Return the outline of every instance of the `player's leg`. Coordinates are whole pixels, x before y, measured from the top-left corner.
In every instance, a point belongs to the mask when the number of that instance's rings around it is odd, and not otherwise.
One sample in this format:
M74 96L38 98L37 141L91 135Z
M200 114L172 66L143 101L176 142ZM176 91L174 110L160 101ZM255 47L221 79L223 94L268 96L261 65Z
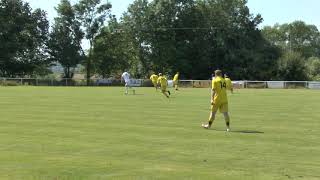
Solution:
M132 91L134 96L136 92L135 89L135 87L134 89L131 85L130 88Z
M155 89L157 90L157 83L156 82L152 82Z
M162 93L168 98L169 98L169 94L166 94L170 92L168 91L167 91L166 87L161 87Z
M126 82L125 87L126 87L126 91L125 93L127 96L129 92L129 88L133 93L134 94L135 94L135 90L132 85L131 81L127 81L129 82Z
M125 93L127 96L128 92L129 86L128 88L128 83L126 81L125 88Z
M220 109L221 112L223 113L224 117L226 123L227 131L230 131L230 117L228 111L228 104L226 103L227 104L223 104Z
M218 105L217 104L213 104L212 106L211 104L211 112L210 112L208 124L202 124L202 128L203 127L206 129L212 128L211 127L215 119L216 113L218 109Z
M225 112L224 114L223 112L225 120L227 128L228 133L230 130L230 117L228 112Z
M135 88L131 85L129 83L129 89L132 90L133 95L135 95Z
M177 92L178 90L178 82L176 81L174 81L174 87Z
M169 98L169 96L166 91L162 91L163 94L168 98Z

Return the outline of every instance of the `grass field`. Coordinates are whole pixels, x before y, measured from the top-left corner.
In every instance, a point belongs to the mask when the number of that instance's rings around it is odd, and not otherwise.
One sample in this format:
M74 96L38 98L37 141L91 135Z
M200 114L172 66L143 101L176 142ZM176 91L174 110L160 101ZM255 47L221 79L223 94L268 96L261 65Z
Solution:
M43 180L119 179L124 180L130 179L145 180L155 179L234 180L283 180L287 179L308 180L320 180L320 91L304 90L241 90L229 96L230 104L232 133L225 132L225 125L222 115L218 115L213 130L205 130L200 127L201 123L206 122L209 114L209 89L185 89L173 94L172 99L168 100L151 88L137 88L138 95L124 95L123 88L71 88L49 87L0 87L0 179Z

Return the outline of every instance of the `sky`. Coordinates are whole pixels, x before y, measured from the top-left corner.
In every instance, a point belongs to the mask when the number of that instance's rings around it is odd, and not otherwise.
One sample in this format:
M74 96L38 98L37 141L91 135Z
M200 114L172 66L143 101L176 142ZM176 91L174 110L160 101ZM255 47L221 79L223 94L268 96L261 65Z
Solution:
M296 20L300 20L304 21L308 24L312 24L317 26L320 30L320 15L319 10L320 4L320 0L248 0L248 6L251 12L255 14L260 13L264 20L262 26L270 25L274 25L276 23L280 23L280 24L292 22Z
M320 0L248 0L248 6L250 9L251 13L256 14L260 13L265 21L261 25L261 27L268 25L273 25L277 23L288 23L292 22L296 20L300 20L304 21L309 24L315 24L320 30L320 15L319 11L320 4ZM22 0L29 2L32 8L40 8L47 11L50 22L53 22L53 20L56 15L54 8L61 0ZM119 18L122 14L127 8L134 0L109 0L113 7L111 12ZM79 0L69 0L73 3L77 2Z
M252 14L261 14L264 20L260 27L269 25L273 25L277 23L283 24L292 22L296 20L300 20L304 21L308 24L312 24L317 26L320 31L320 14L318 12L320 5L320 0L248 0L248 6ZM52 25L54 18L57 14L54 9L61 0L22 0L28 2L29 2L32 8L40 8L47 11L48 19ZM128 7L134 0L109 0L112 5L112 14L114 14L119 18L126 11ZM89 43L84 39L82 45L84 49L88 49ZM70 0L74 4L79 0ZM107 0L101 0L106 2Z

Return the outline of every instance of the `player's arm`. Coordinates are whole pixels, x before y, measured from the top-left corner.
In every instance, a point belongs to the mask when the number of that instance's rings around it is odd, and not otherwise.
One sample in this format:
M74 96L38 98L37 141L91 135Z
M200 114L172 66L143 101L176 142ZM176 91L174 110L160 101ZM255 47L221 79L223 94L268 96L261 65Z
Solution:
M213 105L215 93L215 90L213 89L211 89L211 104Z
M211 104L213 104L214 100L215 92L216 84L214 81L212 86L211 93Z
M232 94L233 92L233 84L231 80L230 82L230 88L231 86L230 90Z

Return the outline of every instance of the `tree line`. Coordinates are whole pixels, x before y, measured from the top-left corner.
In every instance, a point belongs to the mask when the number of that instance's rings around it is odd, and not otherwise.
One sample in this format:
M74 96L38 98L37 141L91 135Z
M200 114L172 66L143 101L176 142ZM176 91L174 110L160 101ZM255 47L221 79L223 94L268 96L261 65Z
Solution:
M118 77L122 71L127 70L137 78L147 78L151 72L161 72L167 74L172 74L179 71L184 79L208 79L212 73L214 69L221 69L234 79L259 80L320 80L320 34L316 26L297 21L286 24L277 24L273 26L259 27L263 20L260 14L252 15L247 5L247 0L152 0L135 0L119 19L111 14L112 5L98 0L81 0L72 5L69 0L61 0L56 8L57 15L50 29L46 12L40 9L32 10L29 4L21 0L0 0L0 77L27 77L42 76L50 74L50 67L58 63L64 68L63 77L72 78L76 67L80 64L84 66L88 84L92 76L109 77ZM89 49L83 49L82 44L83 40L87 40Z

